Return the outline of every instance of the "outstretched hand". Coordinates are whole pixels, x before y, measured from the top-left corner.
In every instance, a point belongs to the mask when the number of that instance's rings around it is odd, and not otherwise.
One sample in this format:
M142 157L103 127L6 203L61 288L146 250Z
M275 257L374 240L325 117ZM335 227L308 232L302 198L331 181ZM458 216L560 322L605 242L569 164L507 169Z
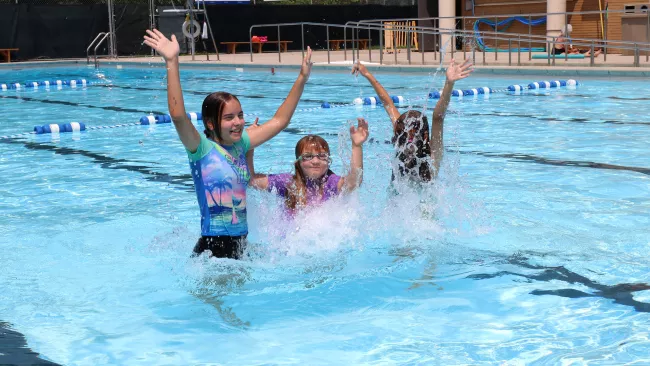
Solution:
M359 147L366 141L369 135L368 127L368 123L362 118L358 118L358 125L355 129L354 125L350 127L350 136L352 141L352 145Z
M370 74L365 66L366 65L361 64L360 61L355 62L352 69L352 74L355 75L361 74L362 76L366 77Z
M300 73L305 79L308 79L310 75L311 70L313 63L311 60L312 54L312 50L308 45L307 50L307 52L304 59L303 60Z
M147 35L144 36L144 43L152 48L156 51L168 61L172 60L178 57L180 49L178 42L175 36L172 33L171 40L165 37L161 32L156 29L151 30L146 30Z
M472 64L468 58L461 64L456 63L455 59L452 59L447 69L446 74L447 81L454 82L458 80L463 79L469 76L473 71Z

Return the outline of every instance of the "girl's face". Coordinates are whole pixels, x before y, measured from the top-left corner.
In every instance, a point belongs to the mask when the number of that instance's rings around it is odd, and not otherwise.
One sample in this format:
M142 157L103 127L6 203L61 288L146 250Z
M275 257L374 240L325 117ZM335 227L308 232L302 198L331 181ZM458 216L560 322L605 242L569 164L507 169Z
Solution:
M226 102L222 109L221 118L220 130L219 130L222 142L227 145L231 145L241 140L245 124L243 113L240 103L235 99L231 99L230 101Z
M327 151L312 144L305 147L298 158L300 168L304 176L309 179L318 179L324 176L328 171L330 162L329 155Z

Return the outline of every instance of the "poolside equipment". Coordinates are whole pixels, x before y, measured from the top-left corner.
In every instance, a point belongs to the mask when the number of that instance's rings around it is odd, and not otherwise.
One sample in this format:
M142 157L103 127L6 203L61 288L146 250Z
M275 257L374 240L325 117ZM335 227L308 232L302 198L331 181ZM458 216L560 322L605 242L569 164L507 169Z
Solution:
M546 16L535 19L531 19L530 22L527 18L521 17L511 17L497 22L486 19L478 19L474 24L475 38L479 47L482 51L493 52L502 51L497 49L486 46L480 34L479 28L480 24L485 24L493 28L497 31L499 27L505 26L506 27L500 31L503 32L510 26L513 21L517 21L522 24L534 26L546 23ZM545 48L536 47L531 48L521 48L520 51L545 51Z
M188 13L183 24L182 25L182 31L186 38L195 38L201 35L201 26L199 22L195 19L190 19L190 17ZM189 33L192 28L193 26L194 31L193 33Z

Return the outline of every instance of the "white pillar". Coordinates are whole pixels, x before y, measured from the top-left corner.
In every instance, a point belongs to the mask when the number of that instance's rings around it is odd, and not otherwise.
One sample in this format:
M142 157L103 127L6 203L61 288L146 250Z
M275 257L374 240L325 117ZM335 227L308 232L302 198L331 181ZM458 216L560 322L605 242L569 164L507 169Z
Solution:
M439 28L444 29L455 29L456 20L453 18L456 15L455 0L439 0L438 4L439 6L439 15L440 19L439 24ZM445 48L446 52L451 52L451 47L456 47L452 43L451 36L443 34L441 38L441 42L440 47Z
M547 36L558 36L564 28L566 24L566 16L563 14L559 15L547 15ZM566 0L547 0L547 13L566 13Z

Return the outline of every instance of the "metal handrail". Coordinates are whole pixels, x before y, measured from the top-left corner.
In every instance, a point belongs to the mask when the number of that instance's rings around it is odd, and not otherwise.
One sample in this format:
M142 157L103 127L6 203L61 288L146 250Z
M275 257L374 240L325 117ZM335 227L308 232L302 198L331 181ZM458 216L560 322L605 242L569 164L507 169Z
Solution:
M90 50L93 46L99 37L106 34L106 32L100 32L93 40L90 44L87 49L87 64L89 64L89 52Z
M94 49L94 56L95 68L98 68L97 51L97 50L107 37L111 36L111 38L113 34L112 32L108 32L103 35L103 36L97 43Z
M591 47L591 67L594 63L594 57L593 55L595 46L602 44L605 51L607 47L619 49L633 50L635 54L634 66L639 66L639 51L650 51L650 42L637 42L610 40L583 38L572 38L572 44ZM512 41L516 37L519 45L518 52L520 52L522 41L542 43L547 44L547 53L551 46L555 44L558 37L553 36L507 33L510 37L503 37L498 34L503 34L496 31L480 31L479 33L483 38L488 37L488 39ZM439 28L433 28L413 26L405 26L400 29L403 31L407 29L426 34L432 34L437 35L442 34L454 36L468 36L472 39L477 32L464 30ZM366 24L373 27L374 30L381 30L387 28L381 24L354 22L347 22L346 25L353 25ZM438 33L432 33L427 31L432 29L437 29L443 31ZM649 53L646 52L646 61L649 61ZM554 54L549 60L553 59L553 65L556 58ZM509 47L509 58L512 52L511 47ZM530 39L521 39L522 35ZM495 49L495 60L498 53ZM529 48L529 61L531 58ZM452 47L452 54L453 56L454 47ZM564 59L569 57L565 54ZM464 55L467 51L463 49Z
M508 33L509 37L502 37L503 33L483 31L478 32L465 30L434 28L413 26L405 26L400 30L438 36L446 35L454 38L460 36L474 38L477 34L486 39L505 40L511 45L513 41L517 41L518 64L521 59L521 42L527 42L544 43L548 51L552 45L556 43L558 37ZM277 27L278 35L280 41L280 26L299 26L309 25L326 27L328 32L330 27L335 27L355 30L364 29L370 31L374 30L383 31L387 27L380 23L348 22L344 25L339 24L304 22L291 23L259 24L250 27L249 32L251 38L249 42L251 63L253 59L252 44L252 29L262 27ZM593 51L596 46L601 44L605 47L634 50L634 66L639 66L639 51L650 51L650 43L638 42L617 41L583 38L572 38L573 44L591 47L591 60L590 65L594 65ZM353 62L358 56L359 41L356 44L356 51L357 55L355 58L355 37L353 31L353 53ZM278 52L279 62L281 62L281 52L280 43L278 43ZM512 55L512 47L509 47L509 62L511 65ZM549 66L552 60L554 66L556 57L548 57ZM380 55L383 55L383 46L380 41ZM329 42L327 46L329 63L330 57ZM304 46L304 32L300 41ZM452 47L451 51L452 57L456 47ZM410 52L406 52L410 64ZM424 65L424 52L422 52L422 62ZM485 63L485 52L483 52L483 63ZM441 59L443 50L439 48ZM380 57L380 63L383 63L383 57ZM648 52L646 52L646 62L648 59ZM496 59L498 51L494 53ZM397 54L394 59L397 63ZM464 55L467 50L463 49ZM531 59L529 51L529 60Z
M449 19L457 19L461 20L466 19L491 19L497 17L501 18L504 17L510 18L511 17L545 16L552 15L565 15L569 16L574 15L616 14L620 13L625 14L634 14L624 11L626 10L605 10L601 11L586 11L574 12L532 13L504 14L498 14L463 16L433 17L407 18L397 18L377 19L361 20L357 23L375 23L387 21L409 21L426 20Z

